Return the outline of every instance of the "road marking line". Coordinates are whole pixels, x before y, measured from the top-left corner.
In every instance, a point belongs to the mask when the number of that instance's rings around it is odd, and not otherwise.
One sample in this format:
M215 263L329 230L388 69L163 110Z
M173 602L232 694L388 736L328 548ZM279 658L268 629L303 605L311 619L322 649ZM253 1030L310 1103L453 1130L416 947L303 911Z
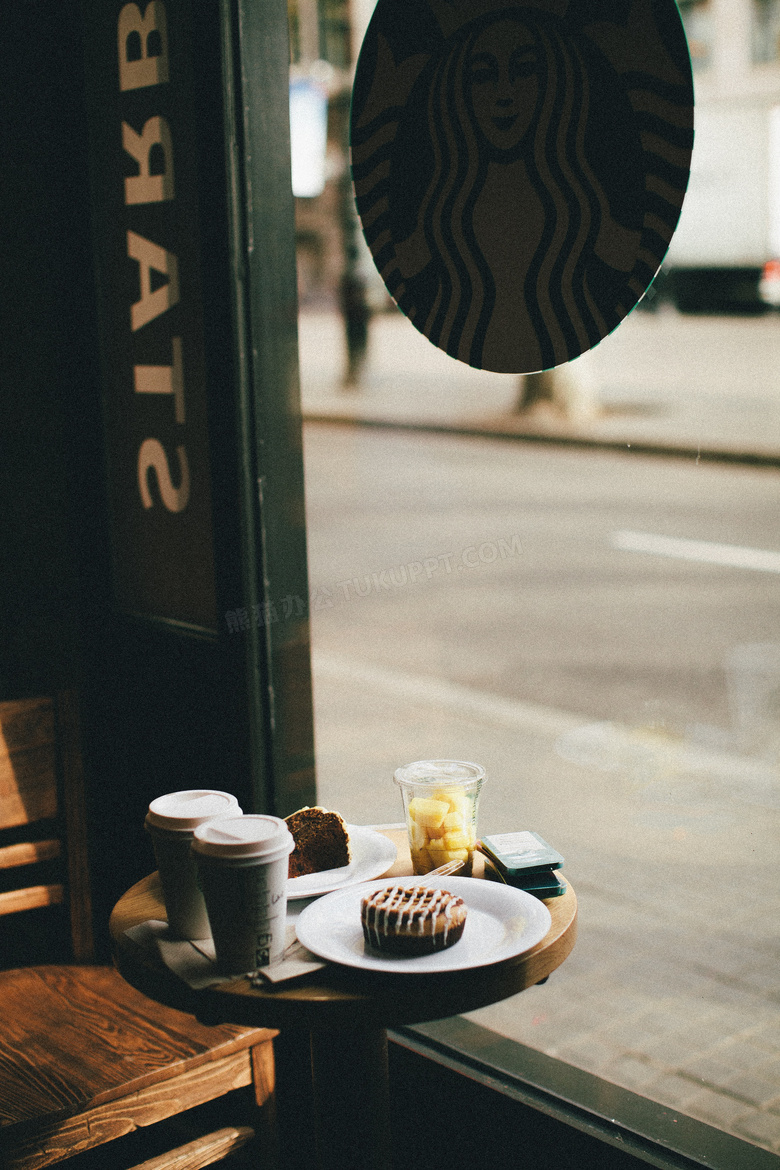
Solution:
M780 573L780 552L723 544L621 530L612 533L611 540L613 547L623 550L647 553L674 558L759 571Z

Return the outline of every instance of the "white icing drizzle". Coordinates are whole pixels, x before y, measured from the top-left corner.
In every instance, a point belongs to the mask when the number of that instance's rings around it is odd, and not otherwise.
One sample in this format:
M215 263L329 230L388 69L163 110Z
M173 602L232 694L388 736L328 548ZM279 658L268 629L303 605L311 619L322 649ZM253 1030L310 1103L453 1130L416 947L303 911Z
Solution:
M362 904L363 918L371 942L379 948L382 936L399 935L407 931L411 933L414 925L418 935L435 934L439 916L443 917L443 946L446 947L454 910L463 905L462 900L445 890L422 886L395 886L381 889L365 897ZM430 931L425 930L430 923Z

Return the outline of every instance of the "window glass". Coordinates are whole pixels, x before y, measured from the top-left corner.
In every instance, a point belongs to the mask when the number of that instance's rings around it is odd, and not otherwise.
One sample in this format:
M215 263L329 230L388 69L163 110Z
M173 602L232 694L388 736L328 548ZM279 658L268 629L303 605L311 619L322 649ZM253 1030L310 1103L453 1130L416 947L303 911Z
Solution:
M412 759L445 756L474 759L489 770L480 810L482 831L536 830L562 852L582 906L576 951L547 984L474 1015L485 1026L757 1142L780 1143L780 963L777 955L780 713L780 551L776 537L780 484L776 469L630 452L657 434L706 448L754 422L756 439L779 427L778 409L734 376L746 351L757 368L780 361L780 347L767 321L685 318L673 312L635 315L599 357L600 432L626 435L623 451L312 423L305 430L319 799L355 823L395 823L403 816L392 770ZM397 315L373 320L374 362L354 411L382 419L437 413L441 423L465 416L465 381ZM341 355L333 320L312 313L302 323L306 401L311 412L348 413L336 393ZM471 421L510 416L513 386L482 387L474 378Z
M579 939L571 956L546 984L470 1016L481 1025L767 1150L780 1151L780 955L778 949L780 830L780 539L780 334L776 314L760 296L758 259L747 272L722 246L722 220L683 244L684 263L670 261L637 311L594 351L563 369L541 390L513 376L486 374L449 359L425 340L389 301L345 218L341 177L332 180L299 234L302 297L300 332L319 801L358 825L401 822L403 806L391 778L397 766L424 757L461 757L487 767L479 820L482 833L533 828L561 852L580 903ZM681 5L696 68L710 61L713 31L710 3ZM368 320L365 353L354 326Z

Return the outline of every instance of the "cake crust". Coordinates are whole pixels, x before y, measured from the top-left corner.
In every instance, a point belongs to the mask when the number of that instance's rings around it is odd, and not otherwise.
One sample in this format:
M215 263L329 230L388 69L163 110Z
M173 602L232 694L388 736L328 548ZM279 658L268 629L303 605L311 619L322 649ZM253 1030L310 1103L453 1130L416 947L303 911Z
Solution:
M295 847L288 860L288 876L291 878L343 867L350 863L351 857L348 832L343 818L337 813L318 806L306 806L284 819L295 841Z
M361 902L361 921L365 943L370 949L402 956L426 955L452 946L462 938L468 911L463 900L446 890L422 885L407 886L387 886L365 896Z

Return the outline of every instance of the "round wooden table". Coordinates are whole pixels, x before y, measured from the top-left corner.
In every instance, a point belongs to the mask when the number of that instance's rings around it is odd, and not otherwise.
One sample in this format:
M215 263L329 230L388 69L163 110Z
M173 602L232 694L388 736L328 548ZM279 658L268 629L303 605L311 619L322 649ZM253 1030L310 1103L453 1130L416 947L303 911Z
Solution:
M166 918L159 880L155 872L129 889L113 909L110 926L115 963L124 979L154 1000L188 1011L204 1023L236 1023L281 1029L302 1028L310 1031L317 1145L322 1170L366 1170L389 1170L389 1123L386 1028L392 1026L445 1018L492 1004L545 980L569 955L576 937L577 899L570 884L564 895L546 902L553 921L544 940L520 956L475 969L430 975L386 974L330 965L298 984L256 987L244 976L196 992L171 972L161 961L129 940L124 932L145 921ZM412 869L405 829L385 831L398 847L397 860L386 877L411 875ZM495 870L477 854L473 880L496 880Z

